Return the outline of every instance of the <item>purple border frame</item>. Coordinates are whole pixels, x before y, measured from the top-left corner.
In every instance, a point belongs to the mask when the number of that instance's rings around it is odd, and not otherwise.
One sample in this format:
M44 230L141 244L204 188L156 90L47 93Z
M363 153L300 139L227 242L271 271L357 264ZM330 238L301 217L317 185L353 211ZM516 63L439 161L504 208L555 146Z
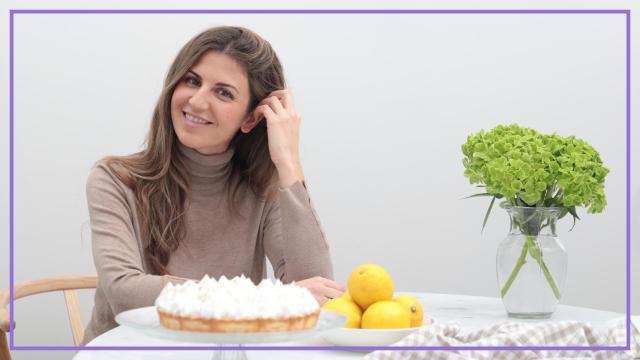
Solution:
M630 214L631 210L630 201L630 153L631 79L631 49L630 45L631 29L631 11L627 9L577 10L568 9L558 10L545 9L511 10L416 10L399 9L380 10L368 9L334 10L325 9L311 10L268 10L264 9L244 10L215 10L211 9L201 10L192 9L182 10L141 9L119 10L79 10L11 9L10 14L10 133L10 300L10 323L13 324L14 314L14 212L14 136L14 14L21 14L624 14L626 21L626 346L609 346L577 347L555 346L519 347L507 346L458 347L414 346L410 347L388 346L379 347L309 346L201 346L197 347L116 346L111 347L97 346L86 347L68 346L14 346L14 336L13 329L10 330L9 350L226 350L386 350L488 350L507 351L530 350L590 350L594 351L605 350L631 350L630 267Z

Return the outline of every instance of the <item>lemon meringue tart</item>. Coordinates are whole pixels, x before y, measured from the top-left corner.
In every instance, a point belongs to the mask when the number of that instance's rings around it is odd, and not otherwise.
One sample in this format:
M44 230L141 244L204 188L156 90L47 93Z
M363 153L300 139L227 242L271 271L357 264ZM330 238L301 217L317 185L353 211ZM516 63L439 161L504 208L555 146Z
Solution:
M266 278L257 286L243 275L230 280L223 276L218 281L206 275L198 282L189 280L181 284L175 285L168 283L163 289L155 302L161 325L169 329L200 332L242 333L247 332L278 332L303 330L315 327L320 313L319 305L311 293L305 288L298 286L293 282L285 285L279 280L272 281Z

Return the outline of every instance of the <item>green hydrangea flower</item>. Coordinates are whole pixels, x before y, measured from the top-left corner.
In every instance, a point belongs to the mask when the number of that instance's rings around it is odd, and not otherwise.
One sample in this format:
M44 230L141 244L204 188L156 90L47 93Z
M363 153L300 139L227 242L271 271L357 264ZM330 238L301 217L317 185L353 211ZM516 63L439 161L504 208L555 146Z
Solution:
M487 132L482 130L475 134L468 136L466 143L462 145L464 174L469 179L471 184L480 184L485 187L486 193L476 195L494 196L486 215L484 225L496 197L514 206L549 207L562 207L563 211L561 217L569 213L576 219L575 207L584 206L588 213L600 213L606 205L604 182L609 170L603 166L599 153L586 142L573 136L563 137L556 134L548 135L541 134L532 129L521 127L515 123L507 126L500 125Z
M599 153L586 142L573 136L563 137L556 134L548 135L541 134L531 129L512 124L507 126L500 125L487 132L481 131L468 137L466 143L462 145L464 174L472 183L485 187L485 192L474 196L491 196L492 200L484 217L483 230L496 198L514 206L537 207L557 207L562 209L558 218L571 214L575 223L578 218L576 207L585 207L588 213L601 213L606 205L604 182L609 170L603 166ZM525 221L514 221L514 225L519 227L526 238L521 254L501 292L504 298L526 261L527 254L537 262L555 296L559 300L561 295L555 279L546 265L542 251L537 241L538 232L550 223L543 224L543 218L532 218Z

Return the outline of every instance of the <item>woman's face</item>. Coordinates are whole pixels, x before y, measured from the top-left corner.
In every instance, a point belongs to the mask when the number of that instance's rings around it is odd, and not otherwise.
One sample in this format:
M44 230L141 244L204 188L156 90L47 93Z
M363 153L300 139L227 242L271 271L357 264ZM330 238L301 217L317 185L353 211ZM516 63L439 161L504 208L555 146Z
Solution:
M250 120L250 113L246 112L250 97L249 86L246 72L237 62L227 55L212 51L205 53L193 67L188 71L175 88L171 101L171 113L173 126L180 142L184 145L206 155L221 153L226 151L233 137L242 125Z

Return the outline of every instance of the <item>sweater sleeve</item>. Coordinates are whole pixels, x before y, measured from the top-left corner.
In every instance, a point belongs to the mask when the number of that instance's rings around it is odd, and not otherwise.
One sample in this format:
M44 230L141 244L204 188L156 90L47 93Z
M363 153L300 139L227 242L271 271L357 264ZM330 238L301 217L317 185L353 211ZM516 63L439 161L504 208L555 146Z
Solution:
M92 248L94 261L97 271L99 286L104 292L113 314L134 308L152 305L162 289L168 282L179 283L188 280L180 277L152 275L146 274L143 266L140 242L136 237L134 229L132 205L127 200L125 186L108 170L104 164L98 164L91 171L86 184L86 189L92 234Z
M275 276L285 282L297 281L317 276L333 279L333 272L328 243L305 186L300 182L296 182L291 187L279 190L273 200L267 203L264 225L263 240L266 254L273 267Z

